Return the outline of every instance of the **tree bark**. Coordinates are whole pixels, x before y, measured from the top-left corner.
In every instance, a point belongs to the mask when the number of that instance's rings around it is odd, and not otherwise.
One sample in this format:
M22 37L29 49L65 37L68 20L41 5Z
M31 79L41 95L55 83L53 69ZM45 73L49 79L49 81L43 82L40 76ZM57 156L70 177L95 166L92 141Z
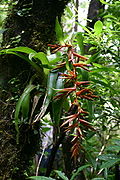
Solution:
M16 137L13 121L13 113L15 106L15 102L10 100L10 98L16 95L15 88L19 86L19 92L16 93L21 93L26 85L28 81L33 73L33 71L29 65L22 60L13 56L5 56L1 56L0 61L0 81L1 85L0 92L0 107L1 105L0 122L1 127L0 136L0 162L1 160L0 169L0 177L4 180L10 179L15 180L22 180L26 179L25 171L30 175L29 168L32 158L35 154L38 149L39 149L40 139L39 133L34 134L34 129L30 126L24 123L20 128L20 141L19 145L16 144L15 135ZM46 51L47 45L49 43L53 43L56 41L55 34L55 22L57 15L60 19L65 7L69 0L18 0L17 4L13 6L6 19L5 24L5 30L3 37L2 48L8 48L19 46L27 46L37 51ZM13 86L8 82L12 78L16 78L17 80ZM37 131L39 131L39 124L36 128Z
M88 11L87 19L92 20L91 23L89 20L87 23L87 27L93 28L96 21L101 20L102 22L102 16L100 16L100 15L104 10L105 5L103 4L98 0L91 0L90 3Z

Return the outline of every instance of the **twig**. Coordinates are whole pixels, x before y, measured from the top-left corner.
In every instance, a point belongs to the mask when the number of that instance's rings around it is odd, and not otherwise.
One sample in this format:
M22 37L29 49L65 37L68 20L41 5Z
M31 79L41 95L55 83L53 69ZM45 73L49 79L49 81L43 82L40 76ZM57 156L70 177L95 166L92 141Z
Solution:
M38 162L38 164L36 170L36 174L34 175L38 176L38 173L41 161L44 154L45 150L47 146L47 142L46 142L43 148L43 150Z

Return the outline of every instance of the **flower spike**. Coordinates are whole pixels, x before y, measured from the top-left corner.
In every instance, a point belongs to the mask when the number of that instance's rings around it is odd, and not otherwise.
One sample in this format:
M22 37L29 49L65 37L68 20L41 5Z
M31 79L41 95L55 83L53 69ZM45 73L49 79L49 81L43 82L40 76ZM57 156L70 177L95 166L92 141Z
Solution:
M80 63L80 61L87 61L88 59L87 57L77 54L71 45L67 44L61 45L56 44L54 45L49 44L48 46L53 50L53 53L58 51L66 52L67 55L67 61L61 62L62 63L55 65L57 66L53 69L58 69L63 68L64 71L67 62L69 62L70 68L69 66L69 70L65 70L68 71L64 73L60 72L59 74L60 78L65 80L65 88L64 88L57 92L54 98L54 100L58 100L59 99L64 98L70 95L71 98L73 102L70 102L71 104L66 116L67 117L62 118L64 121L60 127L64 128L64 131L68 134L73 134L73 138L71 142L72 146L71 150L72 154L72 159L73 157L76 163L77 158L79 155L80 149L83 149L81 142L84 138L84 131L86 131L89 129L95 131L95 130L90 123L86 120L88 116L89 113L83 109L82 108L80 103L80 99L95 100L93 99L99 97L93 94L93 90L87 87L85 87L90 85L90 81L79 81L78 73L77 68L81 68L85 70L86 71L90 72L89 67L92 65L84 63L86 62ZM68 48L67 53L65 48Z

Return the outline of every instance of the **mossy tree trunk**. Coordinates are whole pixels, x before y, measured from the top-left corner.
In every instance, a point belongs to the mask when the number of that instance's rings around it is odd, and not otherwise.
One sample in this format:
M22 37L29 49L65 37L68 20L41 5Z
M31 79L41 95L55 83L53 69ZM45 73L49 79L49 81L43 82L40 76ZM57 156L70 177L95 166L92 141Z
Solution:
M1 86L0 91L0 105L1 109L0 118L0 124L1 128L0 133L0 142L1 140L0 149L0 179L3 180L11 179L12 180L22 180L26 179L25 172L28 168L31 160L34 155L39 148L40 140L39 133L34 134L34 129L25 124L21 129L20 142L17 146L15 136L15 130L13 122L14 118L15 101L10 98L12 97L19 96L25 87L30 78L33 71L29 65L22 60L16 57L7 55L0 58L0 82ZM6 30L3 36L2 48L7 48L19 46L26 46L32 48L37 51L46 51L47 45L49 43L53 43L56 41L55 36L55 22L57 15L60 19L65 7L69 0L18 0L17 2L13 0L14 5L7 17L4 25ZM13 78L15 78L13 85L8 82ZM42 85L43 81L42 78L39 80ZM39 131L39 127L37 127L36 131ZM42 71L41 74L42 77Z

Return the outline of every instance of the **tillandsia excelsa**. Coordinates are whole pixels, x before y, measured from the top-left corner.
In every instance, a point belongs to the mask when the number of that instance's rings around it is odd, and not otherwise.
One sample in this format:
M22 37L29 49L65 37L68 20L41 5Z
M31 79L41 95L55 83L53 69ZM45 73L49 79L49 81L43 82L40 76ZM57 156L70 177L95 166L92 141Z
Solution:
M81 140L84 139L84 134L83 132L84 128L94 130L93 126L87 121L87 117L89 113L82 107L81 102L83 99L92 100L97 97L97 96L93 94L93 90L90 87L90 81L85 81L79 80L78 75L79 77L78 69L81 68L89 72L89 67L92 64L88 64L85 62L89 59L76 53L72 46L73 45L70 45L66 44L62 46L58 45L53 45L49 44L48 46L50 46L54 53L58 51L64 51L63 48L67 48L66 55L67 53L67 62L65 61L58 64L57 63L56 69L58 69L65 68L64 73L59 73L60 79L61 77L64 81L64 88L58 91L57 92L54 97L54 100L58 100L64 98L68 98L72 96L72 100L70 100L70 107L64 118L61 118L65 121L61 124L61 128L65 128L64 129L65 132L73 137L71 141L72 147L71 149L72 157L75 161L79 154L81 148L82 148L81 144ZM65 67L68 62L69 68Z

